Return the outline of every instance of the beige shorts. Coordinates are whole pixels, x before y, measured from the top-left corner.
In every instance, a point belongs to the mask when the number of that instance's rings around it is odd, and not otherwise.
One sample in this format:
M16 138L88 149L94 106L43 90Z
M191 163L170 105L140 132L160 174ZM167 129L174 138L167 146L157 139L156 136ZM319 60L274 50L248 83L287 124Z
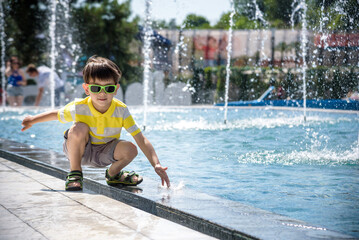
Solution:
M105 144L91 144L91 141L89 137L89 140L85 148L84 154L82 157L81 165L87 165L95 167L105 167L111 164L116 161L114 158L114 151L118 143L119 142L123 140L116 139L112 140L112 141ZM68 155L67 142L68 130L64 133L64 137L63 150L67 158L69 159Z

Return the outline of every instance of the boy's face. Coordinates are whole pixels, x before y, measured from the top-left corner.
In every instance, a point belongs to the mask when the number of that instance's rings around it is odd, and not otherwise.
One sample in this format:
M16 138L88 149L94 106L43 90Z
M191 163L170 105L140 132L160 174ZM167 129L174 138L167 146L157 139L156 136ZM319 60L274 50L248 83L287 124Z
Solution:
M90 96L93 104L96 109L101 112L106 111L110 106L113 98L116 94L120 85L115 83L113 79L109 79L98 81L100 80L94 79L96 80L90 79L90 83L88 84L84 83L83 86L84 89L86 94ZM107 93L103 88L101 89L97 86L92 86L92 90L90 89L91 85L107 86ZM112 92L114 88L111 86L114 86L115 84L116 88L114 92ZM101 92L96 93L99 89L100 91Z

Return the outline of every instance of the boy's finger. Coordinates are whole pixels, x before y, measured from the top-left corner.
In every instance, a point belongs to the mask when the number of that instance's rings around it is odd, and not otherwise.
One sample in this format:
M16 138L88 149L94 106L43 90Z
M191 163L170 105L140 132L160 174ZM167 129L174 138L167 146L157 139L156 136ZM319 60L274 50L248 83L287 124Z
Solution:
M168 176L166 175L164 180L165 180L167 187L170 187L170 182Z

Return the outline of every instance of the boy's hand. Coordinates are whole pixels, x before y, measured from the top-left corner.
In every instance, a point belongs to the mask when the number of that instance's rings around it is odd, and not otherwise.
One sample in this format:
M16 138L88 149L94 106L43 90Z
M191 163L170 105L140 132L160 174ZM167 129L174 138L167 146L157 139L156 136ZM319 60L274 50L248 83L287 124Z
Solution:
M155 166L155 171L161 178L162 182L162 186L164 186L164 182L166 182L167 187L170 187L170 181L168 176L166 172L166 169L167 171L168 167L163 167L159 164L158 164L156 165Z
M22 127L23 127L21 131L24 131L28 129L32 126L32 122L33 118L32 116L29 116L25 117L22 123Z

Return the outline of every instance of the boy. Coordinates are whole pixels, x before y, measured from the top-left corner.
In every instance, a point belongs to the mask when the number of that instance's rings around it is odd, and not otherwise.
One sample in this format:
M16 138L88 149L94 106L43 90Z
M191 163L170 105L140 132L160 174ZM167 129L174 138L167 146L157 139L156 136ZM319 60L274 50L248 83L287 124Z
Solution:
M163 186L165 181L170 188L170 182L166 172L167 167L162 167L152 145L147 138L143 135L130 114L126 105L120 101L114 98L117 92L119 85L118 83L121 76L121 72L117 65L108 59L96 56L92 56L88 61L83 70L83 75L85 83L83 85L87 98L71 102L61 109L47 112L33 116L27 116L22 123L22 131L24 131L36 123L54 120L58 120L63 123L73 121L75 122L70 129L65 132L64 137L65 138L63 146L64 152L70 162L70 171L67 177L65 187L68 191L82 190L82 180L83 178L81 164L91 165L97 167L104 167L112 164L106 171L106 182L110 185L122 184L127 185L136 185L142 182L142 177L135 173L121 170L126 166L137 156L137 148L133 143L119 139L123 126L133 137L138 145L154 168L155 171L161 178Z

